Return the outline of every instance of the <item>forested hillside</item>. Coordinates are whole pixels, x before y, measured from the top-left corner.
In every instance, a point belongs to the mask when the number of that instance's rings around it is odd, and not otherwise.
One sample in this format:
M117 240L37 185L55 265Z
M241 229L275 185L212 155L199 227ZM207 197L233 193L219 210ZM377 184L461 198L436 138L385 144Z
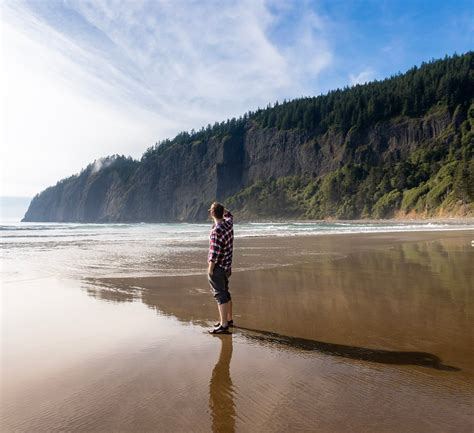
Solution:
M284 218L321 219L385 218L400 216L472 216L474 212L474 54L470 52L426 63L384 80L332 91L325 95L282 102L196 131L179 133L174 139L162 141L147 149L140 161L117 156L103 160L98 170L95 164L47 189L33 199L24 221L197 221L205 219L209 202L215 199L224 201L241 219Z

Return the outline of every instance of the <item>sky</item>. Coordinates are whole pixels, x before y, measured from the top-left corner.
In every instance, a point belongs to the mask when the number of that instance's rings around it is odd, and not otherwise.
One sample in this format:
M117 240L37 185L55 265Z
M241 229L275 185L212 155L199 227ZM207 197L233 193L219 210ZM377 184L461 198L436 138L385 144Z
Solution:
M0 147L1 172L0 196L33 196L61 179L80 172L88 164L108 155L119 154L139 159L148 147L183 130L197 129L285 99L317 95L333 89L385 78L426 61L473 50L474 18L472 1L431 1L247 0L236 1L178 0L93 0L44 0L22 1L2 0L1 4L0 35L0 72L1 98Z

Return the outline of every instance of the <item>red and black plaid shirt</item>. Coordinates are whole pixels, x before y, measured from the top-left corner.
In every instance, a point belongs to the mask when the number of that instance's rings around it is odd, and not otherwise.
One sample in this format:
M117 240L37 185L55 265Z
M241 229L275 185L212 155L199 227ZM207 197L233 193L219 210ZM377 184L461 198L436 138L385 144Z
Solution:
M234 232L233 231L233 216L228 210L224 215L224 220L217 224L213 224L210 234L210 245L208 257L208 262L214 262L225 270L230 272L232 261Z

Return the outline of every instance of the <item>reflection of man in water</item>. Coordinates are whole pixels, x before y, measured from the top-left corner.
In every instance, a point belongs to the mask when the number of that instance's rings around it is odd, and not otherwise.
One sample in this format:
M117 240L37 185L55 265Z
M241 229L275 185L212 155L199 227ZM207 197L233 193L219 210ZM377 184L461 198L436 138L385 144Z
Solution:
M229 290L229 279L231 272L234 233L233 230L233 216L221 203L213 202L209 210L210 214L214 222L210 232L210 245L208 257L208 279L218 306L220 320L209 333L215 334L228 333L229 326L233 326L232 313L232 302Z
M230 364L233 348L232 337L220 337L221 347L219 358L213 370L210 383L210 395L209 404L211 412L212 422L212 431L215 433L234 432L235 428L235 407L233 399L233 393L234 393L232 381L230 375Z

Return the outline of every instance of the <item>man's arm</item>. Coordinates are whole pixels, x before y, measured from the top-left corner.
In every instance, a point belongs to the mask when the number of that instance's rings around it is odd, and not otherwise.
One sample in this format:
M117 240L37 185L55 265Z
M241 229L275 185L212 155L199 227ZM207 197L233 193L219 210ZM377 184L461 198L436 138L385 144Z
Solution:
M213 272L215 265L216 262L220 254L222 249L221 242L216 233L214 232L213 232L210 238L210 245L208 257L208 273L210 276Z
M211 261L209 261L208 264L208 275L212 275L215 265L215 262Z
M233 221L233 216L229 210L225 208L224 211L224 212L223 216L225 220L229 220Z

